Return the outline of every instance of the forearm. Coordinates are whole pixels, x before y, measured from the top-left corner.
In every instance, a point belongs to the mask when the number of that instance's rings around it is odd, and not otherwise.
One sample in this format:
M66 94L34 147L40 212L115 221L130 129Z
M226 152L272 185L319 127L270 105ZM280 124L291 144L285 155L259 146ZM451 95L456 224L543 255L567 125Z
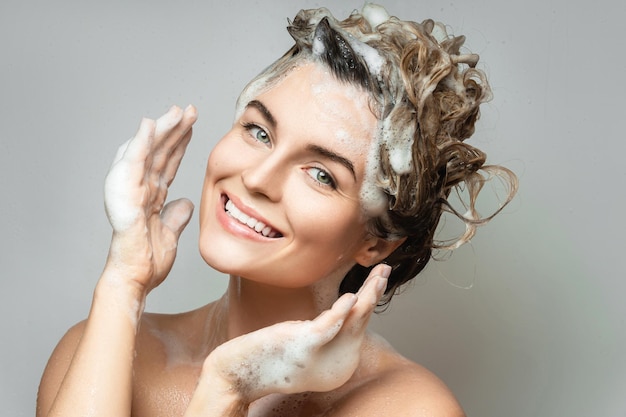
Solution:
M191 217L194 205L188 200L180 199L166 204L167 188L174 178L192 133L191 127L197 118L195 107L190 106L183 110L174 105L168 112L157 120L143 119L136 135L119 148L105 181L105 208L114 232L106 266L95 290L92 306L88 319L80 325L80 331L68 333L57 346L42 378L38 399L38 416L60 416L121 417L130 415L132 395L132 380L136 333L147 293L163 281L172 267L176 254L178 238Z
M139 318L143 310L144 295L139 290L125 283L117 273L106 269L96 288L90 313L86 323L83 335L77 347L68 370L63 380L48 416L60 416L67 417L88 415L92 417L130 416L132 393L132 382L133 362L135 351L135 339Z

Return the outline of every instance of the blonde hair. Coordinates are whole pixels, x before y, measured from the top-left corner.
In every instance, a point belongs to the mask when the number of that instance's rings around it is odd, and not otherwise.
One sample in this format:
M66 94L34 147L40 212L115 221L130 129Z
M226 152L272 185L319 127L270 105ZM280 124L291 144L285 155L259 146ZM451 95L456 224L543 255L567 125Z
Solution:
M259 75L244 89L238 103L239 110L254 96L276 84L301 62L314 60L328 67L338 80L358 86L369 93L372 101L372 110L381 124L368 165L368 173L362 192L363 203L368 211L370 233L386 239L407 238L384 262L392 266L384 303L388 302L399 287L417 275L427 264L434 248L455 248L471 239L479 225L485 224L512 199L517 189L517 178L511 171L501 166L485 165L486 153L464 142L474 133L480 104L491 99L491 91L484 72L476 68L479 59L478 55L461 53L465 38L461 36L448 36L444 26L429 19L419 23L388 16L382 7L368 4L361 13L355 12L340 22L325 8L300 11L287 28L296 43L288 52ZM476 199L484 184L494 176L500 177L507 186L507 196L495 213L482 218L476 209ZM465 233L453 242L437 243L434 236L443 212L451 212L466 225ZM340 293L357 291L371 268L356 265L346 276L340 285ZM466 213L457 212L448 200L451 190L465 188L469 197Z

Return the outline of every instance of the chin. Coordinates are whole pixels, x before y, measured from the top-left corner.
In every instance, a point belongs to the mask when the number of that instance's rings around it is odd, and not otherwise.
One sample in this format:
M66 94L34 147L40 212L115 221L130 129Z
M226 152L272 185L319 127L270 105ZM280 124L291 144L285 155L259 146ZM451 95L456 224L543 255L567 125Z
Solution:
M202 241L199 244L199 251L201 256L207 265L213 269L219 272L227 274L234 274L232 266L232 263L229 263L228 260L224 261L223 257L216 256L215 252L210 250L211 249L204 248Z

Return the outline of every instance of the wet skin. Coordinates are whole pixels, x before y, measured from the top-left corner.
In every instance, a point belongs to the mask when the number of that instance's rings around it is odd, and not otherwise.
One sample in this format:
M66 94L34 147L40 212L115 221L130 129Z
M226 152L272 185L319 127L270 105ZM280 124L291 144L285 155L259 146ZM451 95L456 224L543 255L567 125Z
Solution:
M174 109L157 121L144 120L135 139L122 150L107 180L113 183L107 206L114 232L109 259L98 284L89 318L70 330L55 350L42 380L37 415L120 415L149 416L247 415L277 415L376 415L463 415L449 390L432 373L400 356L383 341L366 333L367 322L384 286L385 268L377 267L358 295L348 295L336 302L339 282L353 264L374 265L393 250L393 245L367 235L358 197L366 170L365 157L376 122L367 108L367 99L351 87L340 85L315 65L297 69L277 87L256 97L209 157L200 213L200 251L208 264L231 275L228 290L220 300L192 312L174 315L141 314L146 295L165 278L174 260L178 236L190 218L191 204L185 199L163 208L168 189L190 137L196 109ZM238 372L242 359L257 358L259 363L280 364L285 343L304 355L271 370L279 373L276 379L266 380L263 366L253 367L252 372ZM225 211L226 200L272 229L273 237L257 233ZM122 185L121 177L132 180Z

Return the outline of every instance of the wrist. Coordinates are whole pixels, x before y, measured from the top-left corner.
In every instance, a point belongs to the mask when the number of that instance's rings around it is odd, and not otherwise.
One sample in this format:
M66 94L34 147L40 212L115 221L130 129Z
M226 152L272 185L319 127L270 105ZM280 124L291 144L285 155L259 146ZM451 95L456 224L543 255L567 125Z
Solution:
M134 281L129 279L120 271L107 268L101 276L95 288L92 309L105 309L110 314L127 316L131 321L136 326L144 310L147 293L146 289Z
M154 272L152 248L146 241L145 236L141 236L133 238L131 233L124 234L114 231L103 275L107 274L112 276L113 279L119 278L130 281L134 281L138 283L145 282L149 282Z
M207 417L211 416L242 417L247 416L250 401L244 396L237 384L223 377L211 361L211 354L203 365L202 372L197 386L184 417L196 417L200 416Z

